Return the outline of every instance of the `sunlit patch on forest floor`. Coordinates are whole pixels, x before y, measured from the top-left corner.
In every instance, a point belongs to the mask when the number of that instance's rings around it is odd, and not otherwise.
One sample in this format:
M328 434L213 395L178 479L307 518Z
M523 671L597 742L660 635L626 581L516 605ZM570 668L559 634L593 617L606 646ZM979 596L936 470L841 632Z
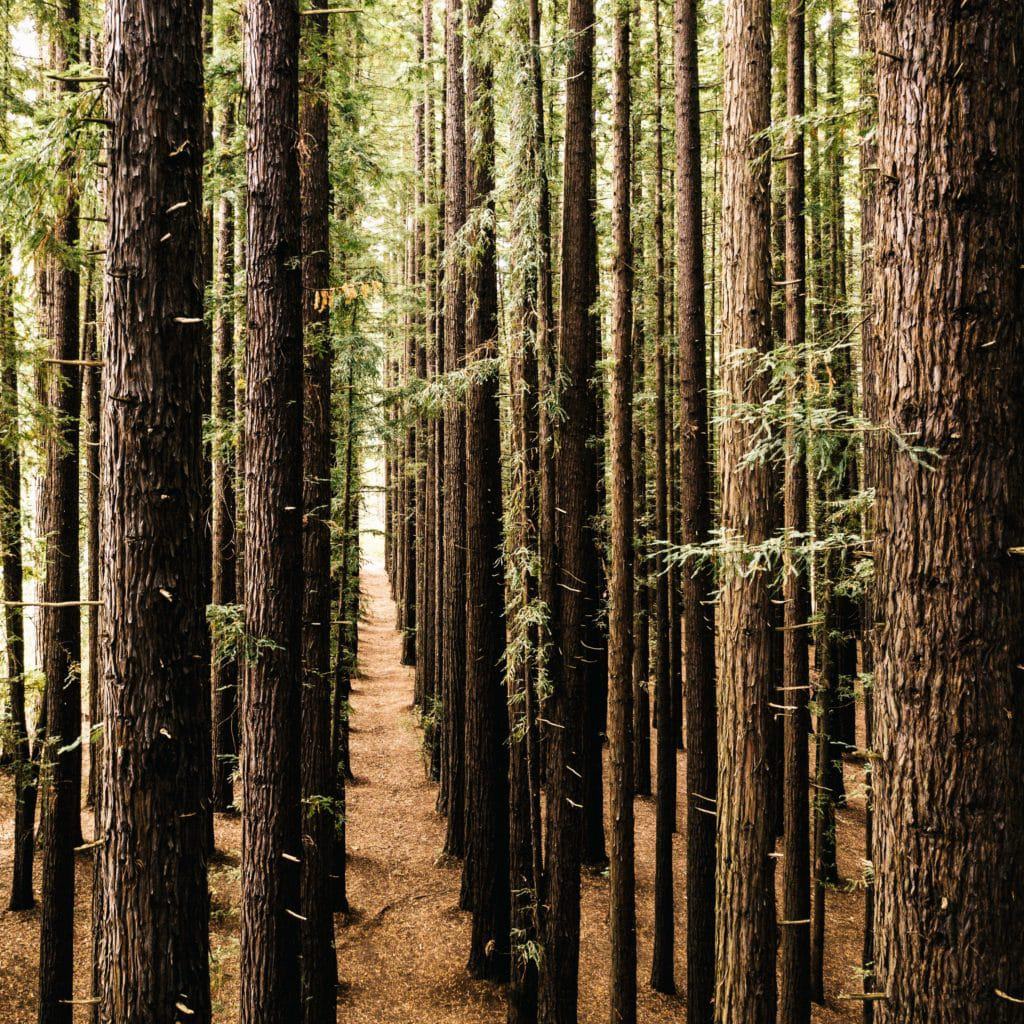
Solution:
M395 614L381 566L374 560L362 574L367 616L360 630L360 675L353 686L352 755L357 782L349 790L348 817L350 915L337 917L336 935L340 984L338 1020L349 1024L469 1024L504 1021L504 999L499 987L470 980L463 968L469 945L470 917L457 909L460 879L458 865L438 866L445 822L435 811L435 787L425 779L418 729L411 711L412 669L400 666ZM217 1024L236 1021L238 995L240 818L217 816L217 854L210 868L213 1005ZM859 972L864 894L857 889L831 893L827 905L826 982L829 1004L813 1010L816 1024L860 1021L862 1003L837 998L861 989ZM16 914L0 910L0 1023L27 1024L36 1020L39 911ZM637 804L636 824L640 1022L654 1024L685 1021L685 1001L649 991L654 871L654 803L645 799ZM580 1024L604 1024L608 1019L609 951L607 926L608 882L602 875L586 874L583 882L580 999ZM860 765L845 766L851 806L838 809L839 868L845 879L861 879L863 851L863 785ZM91 855L79 855L76 906L76 999L90 997L90 947ZM0 889L5 907L10 887L13 807L12 784L5 776L0 797ZM685 854L682 833L675 838L677 985L684 988ZM75 1006L75 1023L89 1021L89 1005ZM685 782L680 754L680 794ZM91 815L82 826L91 835Z

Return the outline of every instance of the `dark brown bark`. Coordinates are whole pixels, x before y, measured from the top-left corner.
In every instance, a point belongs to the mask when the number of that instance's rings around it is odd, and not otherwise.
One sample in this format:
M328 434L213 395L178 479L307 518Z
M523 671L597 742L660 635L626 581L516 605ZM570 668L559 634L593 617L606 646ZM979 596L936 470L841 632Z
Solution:
M653 411L655 432L655 531L656 557L652 559L655 576L656 619L654 721L657 732L656 761L656 805L654 926L651 983L653 990L671 995L676 991L674 972L675 946L672 840L676 815L677 762L672 708L670 575L664 549L669 539L669 455L671 414L669 409L665 341L665 282L662 101L661 66L661 0L654 0L655 95L653 212L655 315L655 398Z
M302 577L296 570L302 559L302 468L300 458L303 424L299 177L297 160L299 15L296 7L281 0L252 0L245 23L245 52L248 93L247 130L248 215L246 533L245 626L249 644L242 689L243 857L242 863L241 1024L292 1024L301 1018L299 973L300 841L300 728Z
M99 1021L142 1020L166 1024L187 1018L205 1024L210 1020L206 784L209 779L209 676L205 645L201 353L204 342L201 236L203 104L201 7L119 0L109 10L108 112L111 122L104 361L102 384L101 522L101 632L102 712L106 724L100 798L99 886L96 977Z
M630 12L626 6L616 6L613 34L613 198L612 202L613 276L611 403L611 561L609 577L609 712L608 716L609 764L610 869L611 1021L615 1024L632 1024L636 1021L637 973L633 779L633 730L634 526L632 445L633 357L633 262L630 195L631 147L630 132Z
M98 602L99 590L99 428L100 406L100 367L86 364L82 369L81 442L84 448L83 475L85 490L85 505L86 565L87 577L85 598L90 602ZM100 689L98 644L99 630L99 608L91 603L87 613L86 652L84 666L89 688L89 768L86 797L87 806L94 806L102 756L102 741L99 727L103 720L99 710ZM84 318L82 333L81 353L83 360L94 362L98 361L98 333L96 289L94 279L94 267L90 262L85 287Z
M541 966L539 1019L546 1024L573 1024L577 1018L579 956L583 707L592 654L584 645L596 610L591 606L594 551L591 510L597 488L594 460L588 444L595 428L592 388L595 350L592 311L597 291L595 231L591 184L594 166L593 101L594 10L591 0L570 0L567 29L574 42L566 67L565 144L563 199L559 365L562 382L558 401L563 417L556 454L556 486L560 515L557 524L553 620L557 626L549 667L551 691L544 708L544 717L556 726L548 730L547 874L544 958Z
M21 605L23 582L21 507L21 464L18 428L19 404L16 342L9 246L5 239L0 250L0 331L0 420L4 425L0 440L0 545L2 551L5 610L5 646L11 725L14 732L14 772L15 807L12 876L9 909L13 911L31 909L35 903L33 884L34 823L38 776L37 763L30 746L25 698L23 614Z
M336 1018L337 968L330 891L330 878L337 821L331 735L331 502L331 389L332 345L328 291L330 283L329 184L328 167L329 117L326 89L328 14L317 14L303 18L301 45L303 62L299 119L302 270L302 322L304 335L302 533L303 588L302 601L301 788L302 792L301 963L302 1011L304 1024L333 1024Z
M782 704L786 706L784 714L783 768L784 807L783 874L780 945L779 1024L810 1024L810 873L808 829L808 754L810 685L807 630L810 614L810 598L806 556L801 550L807 529L807 495L805 367L806 363L806 245L804 136L801 121L804 115L804 51L805 21L804 0L789 0L786 27L786 108L788 127L785 143L786 169L785 216L785 345L792 369L787 380L787 410L784 504L784 643Z
M465 744L466 776L466 872L473 918L468 970L473 978L508 979L510 910L509 861L508 715L503 663L505 655L501 455L499 434L497 276L494 224L494 141L493 70L483 25L491 10L491 0L469 0L466 9L466 91L469 215L474 226L468 244L471 251L467 268L467 366L472 367L466 393L466 721Z
M1024 327L1020 294L1024 241L1020 212L1024 188L1024 102L1018 68L1024 37L1021 5L1003 1L938 19L929 4L915 3L879 8L877 21L878 163L874 320L878 349L878 408L882 424L937 454L923 464L887 441L885 474L878 474L876 553L879 620L874 689L877 757L873 764L876 970L878 1024L999 1024L1021 1020L1023 939L1018 912L1024 893L1024 783L1019 768L1024 749L1024 588L1019 550L1024 538L1024 391Z
M775 923L773 861L774 829L770 814L765 813L772 799L768 754L771 714L769 582L765 571L749 571L750 550L767 541L770 522L770 467L747 458L756 439L755 428L739 416L738 405L763 401L768 381L761 361L771 346L770 299L770 209L768 144L764 134L770 122L770 6L767 0L737 0L726 7L724 27L723 220L723 306L721 362L723 401L721 442L723 558L719 621L718 703L719 717L718 816L716 902L716 984L715 1019L719 1023L772 1024L775 1019Z
M466 650L465 627L466 608L465 577L466 527L466 414L462 398L450 397L444 412L443 537L444 562L441 647L445 766L448 778L446 807L447 815L445 854L460 857L465 853L464 688ZM466 151L462 0L448 0L446 14L445 272L444 357L445 371L451 373L464 367L466 351L466 290L465 261L459 237L466 219Z
M237 533L236 529L235 384L235 267L234 260L235 226L233 197L226 191L219 196L217 262L218 314L216 319L213 388L213 410L216 426L212 465L212 552L212 603L220 607L235 605L238 593L236 570ZM212 658L213 722L212 804L215 811L226 812L234 808L233 780L238 764L239 741L238 702L238 662L236 657L214 649ZM230 148L234 130L234 107L224 110L220 126L220 142L225 152Z
M80 356L79 275L73 256L79 241L78 204L69 139L63 143L70 149L61 164L66 176L54 236L62 251L51 262L51 357L66 362L53 364L47 369L46 406L53 419L46 441L46 472L41 494L39 533L45 540L45 566L40 595L39 650L45 685L47 733L42 750L46 826L42 831L39 1009L39 1024L70 1023L73 974L74 846L81 843L81 620L79 554L79 420L81 409L81 372L73 363ZM78 0L71 0L61 6L53 40L55 66L65 71L79 61ZM70 93L77 90L77 83L61 79L58 89Z
M674 49L676 96L676 220L679 369L681 400L680 460L683 466L681 493L681 543L692 547L709 543L712 527L704 293L700 116L697 41L697 6L693 0L675 0ZM683 662L686 684L687 832L687 1002L690 1024L709 1024L713 1018L715 971L715 812L717 793L717 734L715 676L714 580L711 565L703 559L682 566Z

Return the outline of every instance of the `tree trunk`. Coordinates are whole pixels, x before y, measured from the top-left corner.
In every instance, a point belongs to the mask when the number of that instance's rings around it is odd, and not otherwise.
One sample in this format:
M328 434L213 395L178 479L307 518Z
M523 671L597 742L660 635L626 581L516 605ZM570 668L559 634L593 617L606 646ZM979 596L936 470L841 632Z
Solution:
M789 0L787 15L786 110L789 126L786 137L785 250L785 333L786 357L793 365L786 382L788 410L785 465L784 633L783 683L784 725L783 758L784 813L783 876L780 957L779 1024L810 1024L810 874L808 828L808 756L810 684L807 629L810 617L810 597L806 555L798 548L805 543L807 520L806 404L806 248L804 139L801 121L804 115L804 0Z
M15 808L12 877L9 910L16 911L30 909L35 905L33 885L34 822L39 768L29 742L24 679L24 647L22 602L23 578L21 508L21 466L19 436L19 401L17 371L17 357L9 244L4 240L0 245L0 271L3 277L0 287L0 404L1 420L8 428L0 438L0 525L5 608L5 640L11 723L14 730L14 762Z
M1024 499L1024 334L1020 290L1024 237L1019 213L1024 192L1024 100L1016 68L1024 45L1024 17L1019 3L1003 1L943 18L921 1L879 9L877 27L879 129L875 301L880 422L936 455L920 461L888 441L885 479L879 474L876 595L882 612L875 673L874 856L876 883L875 932L879 1024L1002 1024L1020 1020L1024 943L1018 912L1024 895L1024 781L1018 768L1024 755L1024 594L1020 556Z
M468 970L472 977L505 980L509 975L509 873L508 711L503 665L505 656L504 597L502 558L502 475L499 424L497 274L494 223L494 145L493 72L483 25L491 12L491 0L470 0L466 9L466 93L468 168L468 205L474 226L467 272L467 366L477 365L469 377L466 395L466 734L466 870L473 920ZM489 369L481 368L490 359L494 365Z
M78 201L73 181L72 140L68 139L61 169L69 176L53 233L62 250L51 262L51 348L53 359L65 361L49 367L46 406L54 420L46 440L46 475L42 487L39 533L45 540L45 569L40 593L39 650L45 685L47 732L42 752L46 826L42 833L39 1005L39 1024L70 1023L73 976L74 846L81 843L81 624L79 552L79 419L81 408L81 375L79 366L67 365L80 357L79 274L74 260L79 240ZM79 62L78 0L68 0L60 10L60 22L53 28L55 66L66 71ZM60 92L77 92L77 83L62 78Z
M774 844L769 760L771 680L768 573L747 570L752 549L768 541L771 469L762 461L746 461L757 439L754 426L740 417L737 405L762 403L768 386L762 360L771 348L770 298L770 209L768 143L764 134L770 123L770 6L766 0L735 0L726 6L724 27L723 224L723 307L721 365L723 399L721 440L723 559L719 622L719 763L717 800L716 959L717 983L714 1018L720 1024L772 1024L775 1019L775 928L773 866L769 856Z
M216 439L213 450L212 603L221 607L234 605L237 600L236 557L237 543L235 485L236 466L234 440L235 418L235 386L234 203L227 191L220 195L218 213L219 229L216 278L219 294L213 386L213 407L216 420ZM237 702L238 659L215 650L212 658L214 743L212 799L214 811L227 812L233 809L233 779L238 765L239 733ZM221 145L226 152L230 147L234 129L234 110L232 106L224 111L220 129Z
M654 927L651 986L656 991L671 995L676 991L674 974L675 944L672 842L676 813L677 768L672 706L670 578L664 548L669 539L669 453L671 416L668 408L665 339L665 290L663 169L663 131L661 123L661 45L660 0L654 0L655 100L654 203L653 226L655 253L655 400L654 405L655 439L655 539L659 553L654 560L656 611L654 720L657 732L656 765L657 796L656 811L654 907Z
M630 11L621 4L616 8L613 32L613 201L612 205L613 257L613 365L611 379L611 564L609 578L609 814L611 822L610 867L611 1020L617 1024L632 1024L636 1021L637 973L633 781L633 710L634 546L632 438L633 364L633 256L631 240L630 177L631 166L630 127Z
M99 600L99 428L100 406L100 367L87 365L82 368L82 397L81 416L84 452L85 511L87 559L86 599L92 603ZM100 681L98 647L99 608L91 603L88 610L85 669L89 688L89 768L86 803L94 808L102 751L101 729L104 717L99 712ZM86 280L81 352L84 361L98 361L98 322L94 266L90 263Z
M100 495L102 500L101 627L102 714L106 723L99 821L98 1019L172 1024L183 1017L205 1024L210 1020L206 783L209 779L209 673L205 647L201 349L204 343L201 235L203 104L201 8L134 0L118 0L109 11L108 108L112 126L109 154L109 196Z
M442 688L445 758L448 776L446 854L460 858L465 853L464 768L464 740L465 612L466 486L465 407L461 398L451 397L445 409L443 507L444 576L443 581ZM466 285L464 260L456 255L460 250L458 237L466 218L466 152L462 17L462 0L448 0L446 11L446 78L445 225L446 270L445 275L445 372L451 373L464 367L466 343Z
M705 545L710 540L712 525L705 332L700 119L697 37L697 8L694 0L676 0L674 43L676 102L677 269L679 370L682 411L680 458L684 469L681 492L681 542L688 546ZM682 567L683 660L686 683L687 832L687 1005L691 1024L710 1024L714 1014L715 886L715 812L717 792L717 737L715 675L714 575L710 564L702 560Z
M300 839L300 695L303 579L295 568L302 563L302 318L299 176L297 161L299 15L296 7L278 0L251 0L245 23L245 52L248 81L247 149L248 215L246 532L245 630L255 649L248 652L242 691L243 836L241 958L241 1024L292 1024L301 1018L299 973Z
M336 1018L337 966L329 882L337 820L331 736L331 467L331 397L332 345L328 291L330 285L329 184L328 167L329 117L326 84L328 14L318 14L303 18L301 46L303 63L299 117L302 267L302 318L304 339L302 531L303 589L302 603L301 782L302 797L301 960L302 1009L304 1024L333 1024Z
M556 453L556 493L561 514L557 524L553 620L556 627L549 668L551 689L544 708L544 717L556 725L548 730L547 877L544 952L540 981L540 1020L545 1024L574 1024L577 1018L579 957L583 707L592 654L584 647L596 610L590 604L594 545L589 520L597 487L593 455L588 446L594 425L592 383L595 371L592 314L597 291L596 242L591 186L594 167L593 96L594 9L591 0L570 0L567 30L575 42L566 66L565 145L563 200L559 366L562 385L558 398L563 417Z

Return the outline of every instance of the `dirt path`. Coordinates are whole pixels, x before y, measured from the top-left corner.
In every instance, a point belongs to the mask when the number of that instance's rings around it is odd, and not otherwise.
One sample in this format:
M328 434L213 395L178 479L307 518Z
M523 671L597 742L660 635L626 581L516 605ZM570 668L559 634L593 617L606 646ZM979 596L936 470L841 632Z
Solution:
M469 979L464 969L469 939L469 916L457 909L460 867L436 863L443 841L443 819L435 813L435 787L426 781L421 755L421 736L411 710L413 670L400 665L394 608L380 561L373 551L362 572L365 618L360 628L359 675L353 684L352 756L357 782L349 789L348 818L350 916L337 918L336 935L340 983L338 1020L344 1024L496 1024L506 1019L501 989ZM211 971L215 1022L222 1024L237 1021L240 819L218 815L216 826L218 854L210 869L211 907ZM38 912L14 915L0 910L0 1020L7 1024L32 1024L36 1016ZM654 804L646 800L637 802L636 821L640 1021L644 1024L675 1024L686 1019L683 999L657 995L649 990L653 888ZM607 1020L609 955L607 932L608 888L605 876L585 874L582 889L580 1024L603 1024ZM837 893L829 902L827 989L832 993L855 988L852 967L859 954L862 895ZM84 856L78 863L76 996L89 996L89 921L91 862ZM858 806L840 813L841 868L848 877L858 873L862 821ZM10 883L12 808L9 780L4 777L0 805L0 907L5 905ZM677 984L684 985L685 847L681 834L674 842L677 919ZM815 1024L859 1021L860 1007L846 1001L815 1009ZM87 1007L76 1007L75 1023L88 1021Z

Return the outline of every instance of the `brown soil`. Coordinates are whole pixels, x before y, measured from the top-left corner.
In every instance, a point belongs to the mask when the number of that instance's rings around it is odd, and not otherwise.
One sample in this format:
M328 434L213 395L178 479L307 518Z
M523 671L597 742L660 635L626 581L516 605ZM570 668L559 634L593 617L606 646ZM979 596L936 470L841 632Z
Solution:
M463 968L469 940L469 917L457 909L459 866L438 864L444 822L434 811L435 789L424 777L419 731L410 708L412 670L399 665L399 642L386 581L378 566L369 566L362 577L368 615L360 637L360 674L353 692L352 758L357 781L349 793L349 891L352 914L338 918L336 931L341 984L338 1019L346 1024L474 1024L505 1019L501 989L469 980ZM214 1019L225 1024L237 1016L238 929L240 824L237 818L217 817L218 855L210 870ZM815 1024L859 1021L861 1004L836 998L843 992L857 992L864 895L858 890L829 893L826 976L830 1005L814 1009ZM36 1019L39 911L18 914L0 913L0 1022L28 1024ZM685 1020L683 999L660 996L649 991L653 889L654 804L639 801L636 830L640 1001L639 1020L645 1024ZM583 886L580 1022L602 1024L608 1019L608 885L605 876L586 875ZM846 878L860 878L863 841L863 803L858 766L846 766L852 806L839 812L840 870ZM83 854L78 869L76 997L88 997L91 860ZM6 905L11 873L12 793L6 777L0 797L0 900ZM682 941L685 918L685 850L681 835L675 841L677 928L677 984L683 985ZM78 1006L75 1022L88 1021L88 1007Z

